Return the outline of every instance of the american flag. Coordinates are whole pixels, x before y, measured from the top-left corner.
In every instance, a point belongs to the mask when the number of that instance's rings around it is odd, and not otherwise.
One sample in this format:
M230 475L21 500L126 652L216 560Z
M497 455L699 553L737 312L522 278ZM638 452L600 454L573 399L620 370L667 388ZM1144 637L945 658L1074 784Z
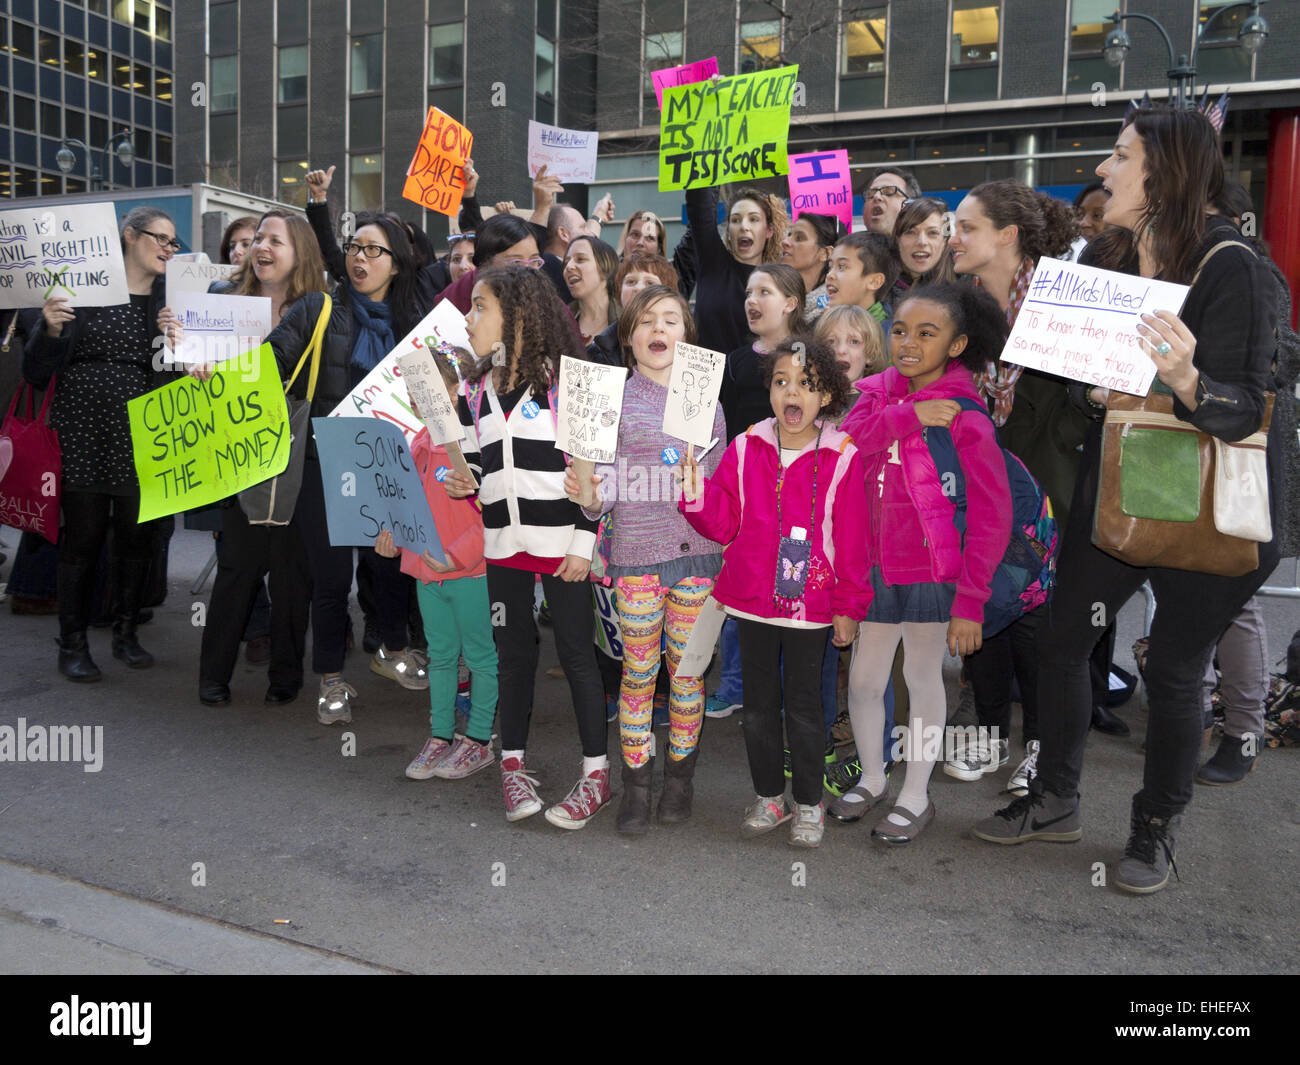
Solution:
M1222 133L1228 107L1229 93L1225 91L1217 102L1205 109L1206 116L1215 129L1217 133Z

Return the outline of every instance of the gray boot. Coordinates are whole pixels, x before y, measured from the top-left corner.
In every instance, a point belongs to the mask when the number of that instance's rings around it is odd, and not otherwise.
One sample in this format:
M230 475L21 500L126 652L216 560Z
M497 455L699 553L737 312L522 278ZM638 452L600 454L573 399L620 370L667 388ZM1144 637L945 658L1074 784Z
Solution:
M693 779L698 751L698 747L683 759L675 760L668 756L664 760L664 788L657 811L657 818L661 824L679 823L689 819L692 811L693 793Z
M635 769L622 764L622 799L616 822L617 832L632 835L646 834L650 825L650 796L653 759L648 760Z

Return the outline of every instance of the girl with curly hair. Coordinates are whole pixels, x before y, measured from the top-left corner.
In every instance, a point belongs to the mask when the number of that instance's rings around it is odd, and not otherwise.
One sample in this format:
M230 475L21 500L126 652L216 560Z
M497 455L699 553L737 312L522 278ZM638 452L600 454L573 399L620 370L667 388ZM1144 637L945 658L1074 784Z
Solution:
M477 494L483 513L487 578L499 659L502 785L507 820L516 821L542 811L536 778L527 772L524 762L538 661L537 635L533 614L534 585L539 574L551 612L559 660L568 681L583 748L582 775L565 800L545 811L548 822L567 829L580 829L610 799L604 690L595 655L589 572L598 527L564 494L565 455L556 448L558 379L561 356L583 359L583 350L552 284L543 273L523 267L489 267L476 275L466 329L478 363L469 374L458 408L467 435L462 448L479 484L452 472L443 482L453 499Z
M780 343L764 362L773 417L751 426L732 441L713 476L704 481L692 452L685 459L682 511L695 531L726 546L713 597L737 620L745 702L744 734L755 797L740 828L744 837L763 833L794 817L789 839L792 846L817 847L823 832L824 731L819 681L828 629L839 647L851 645L869 602L867 543L862 534L868 516L863 462L852 440L830 422L847 404L852 389L829 347L803 336ZM782 706L791 766L794 809L784 799Z

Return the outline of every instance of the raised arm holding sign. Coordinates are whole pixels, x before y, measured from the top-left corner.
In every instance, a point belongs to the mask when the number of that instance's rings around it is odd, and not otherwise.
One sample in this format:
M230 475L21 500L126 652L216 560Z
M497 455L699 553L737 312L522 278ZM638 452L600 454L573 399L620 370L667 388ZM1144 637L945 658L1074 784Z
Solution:
M407 173L402 195L421 206L454 218L458 214L465 187L464 165L472 152L473 134L463 125L437 108L430 106L419 143Z

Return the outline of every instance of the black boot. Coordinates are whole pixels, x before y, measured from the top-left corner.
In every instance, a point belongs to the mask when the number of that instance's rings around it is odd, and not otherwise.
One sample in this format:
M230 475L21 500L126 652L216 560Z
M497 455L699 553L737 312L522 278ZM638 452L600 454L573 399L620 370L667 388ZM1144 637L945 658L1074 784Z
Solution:
M1224 734L1214 755L1202 766L1195 779L1199 783L1216 786L1233 784L1241 781L1254 767L1260 740L1253 736L1237 738Z
M1092 711L1091 727L1109 735L1124 736L1130 735L1130 729L1127 723L1102 704L1095 704Z
M692 811L693 793L693 779L698 751L698 747L683 759L675 760L669 755L664 758L664 788L657 811L657 820L663 824L679 823L689 819Z
M148 576L149 560L123 559L119 564L121 584L119 612L114 621L113 630L113 656L123 661L130 669L149 669L154 663L154 657L140 645L136 633L145 582Z
M635 770L623 763L622 774L622 799L616 822L617 832L632 835L641 835L648 831L650 823L650 801L651 778L653 759L649 759Z
M81 682L100 681L102 674L90 656L85 629L79 631L65 633L57 642L59 646L58 661L59 672L71 680Z

